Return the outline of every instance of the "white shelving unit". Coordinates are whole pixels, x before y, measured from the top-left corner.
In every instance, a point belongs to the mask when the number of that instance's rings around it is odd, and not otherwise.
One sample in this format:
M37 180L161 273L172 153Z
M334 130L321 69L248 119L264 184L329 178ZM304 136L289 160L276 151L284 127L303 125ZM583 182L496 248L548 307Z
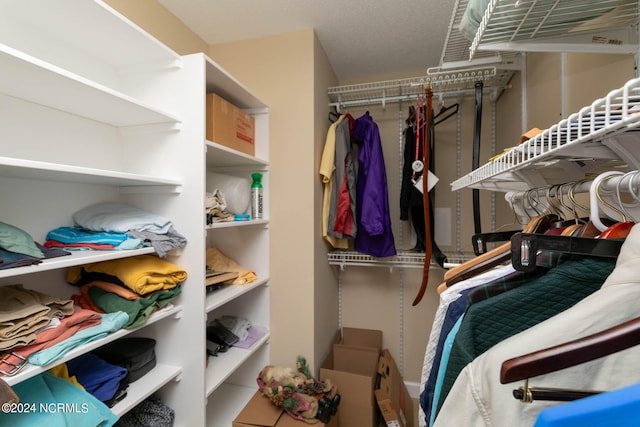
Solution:
M0 220L27 231L37 242L43 242L48 231L60 226L71 226L73 212L97 202L121 201L173 220L175 230L187 237L187 247L171 252L167 259L189 272L181 293L170 306L156 313L142 326L134 330L122 330L74 349L49 367L27 367L8 380L11 385L19 383L56 364L64 362L126 335L155 338L157 365L152 372L129 386L127 397L111 409L116 415L123 415L151 394L156 394L175 411L175 426L228 425L256 387L254 380L257 371L268 362L269 319L268 110L252 93L216 64L201 54L181 57L100 0L67 0L63 1L21 0L0 3L0 68L3 76L0 88L0 133L3 137L0 165ZM206 226L205 214L207 170L244 176L256 171L263 172L267 214L263 220L243 223ZM131 251L79 252L32 266L0 270L0 286L16 283L66 299L79 291L65 282L66 267L152 253L152 248ZM256 122L256 156L248 156L205 138L205 92L215 92L254 115ZM248 350L235 349L206 365L205 334L207 318L221 314L237 314L247 317L267 331L262 340ZM207 295L204 283L206 246L213 245L256 272L260 280L249 285L227 288ZM223 398L232 399L225 408L216 407ZM234 397L226 394L225 389L239 390Z
M208 173L224 174L250 179L252 172L262 172L264 218L257 220L216 223L207 226L203 208L202 212L202 229L206 235L202 250L204 255L206 247L214 247L231 259L255 272L259 279L248 284L228 286L203 294L202 320L203 342L206 323L222 315L233 315L247 319L256 327L264 331L264 336L248 349L231 348L215 357L208 357L206 370L202 374L205 383L200 395L206 402L206 426L228 426L257 389L255 378L260 369L269 363L269 295L270 291L269 256L269 169L268 154L269 116L267 106L211 59L200 53L183 57L184 65L194 84L190 94L194 108L192 112L198 119L200 131L198 135L204 156L202 162L205 172L199 179L205 187L210 181ZM229 148L218 142L205 140L205 93L215 93L253 116L255 120L255 155L251 156ZM213 188L204 188L200 196L204 202L205 191L212 192ZM204 267L200 272L202 283L205 272Z

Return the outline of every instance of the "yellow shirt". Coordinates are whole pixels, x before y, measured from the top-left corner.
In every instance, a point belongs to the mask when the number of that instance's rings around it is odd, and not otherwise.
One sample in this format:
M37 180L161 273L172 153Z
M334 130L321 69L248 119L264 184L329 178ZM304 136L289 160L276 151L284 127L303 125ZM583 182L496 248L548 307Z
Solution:
M319 169L320 175L324 184L322 215L322 237L335 248L344 249L348 248L348 240L338 238L328 235L327 231L332 187L332 176L335 169L335 130L337 125L344 119L345 115L343 113L337 121L331 124L328 130Z

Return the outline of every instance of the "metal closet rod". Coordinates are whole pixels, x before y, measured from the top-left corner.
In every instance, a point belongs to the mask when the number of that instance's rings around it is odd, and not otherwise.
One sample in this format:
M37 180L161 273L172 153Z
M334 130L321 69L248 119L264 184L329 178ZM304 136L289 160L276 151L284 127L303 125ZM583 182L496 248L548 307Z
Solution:
M617 191L629 193L632 192L637 195L640 190L640 170L637 170L608 177L602 181L599 187L599 192L616 193ZM575 186L570 182L563 184L551 185L533 188L525 191L516 191L508 192L510 198L521 198L527 194L534 192L541 196L545 196L550 188L555 187L563 195L567 195L570 189L574 193L588 193L594 180L589 178L575 183Z
M339 113L344 107L357 106L382 105L383 109L387 104L405 101L416 101L418 94L408 94L406 95L388 96L370 97L340 101L330 102L328 105L335 108ZM473 88L466 90L461 90L441 92L434 92L434 97L442 99L447 98L455 98L467 95L471 95L475 93ZM494 93L495 89L487 88L484 93L491 96Z
M328 106L335 107L339 112L342 107L381 104L384 108L386 104L416 99L420 89L428 86L432 88L434 96L443 99L447 97L458 97L475 93L475 88L471 87L475 82L492 80L497 77L497 67L478 67L455 70L442 70L438 67L428 68L426 76L387 81L366 83L334 87L329 87L329 95L333 100ZM488 94L493 92L488 84L486 88Z

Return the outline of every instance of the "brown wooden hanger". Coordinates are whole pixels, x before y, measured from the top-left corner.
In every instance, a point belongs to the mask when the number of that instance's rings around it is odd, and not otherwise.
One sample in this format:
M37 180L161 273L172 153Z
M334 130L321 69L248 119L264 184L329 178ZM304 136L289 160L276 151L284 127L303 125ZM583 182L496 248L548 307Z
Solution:
M640 344L640 318L636 318L616 326L588 336L504 361L501 366L500 381L503 384L530 378L570 367L615 353Z

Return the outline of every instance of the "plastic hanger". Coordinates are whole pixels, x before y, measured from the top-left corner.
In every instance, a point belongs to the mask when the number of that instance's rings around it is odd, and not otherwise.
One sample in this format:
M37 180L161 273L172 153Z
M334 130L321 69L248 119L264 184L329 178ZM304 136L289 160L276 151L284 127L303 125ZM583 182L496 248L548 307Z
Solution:
M459 105L460 104L456 103L448 107L442 107L440 111L433 118L433 125L435 126L445 121L451 117L458 113L459 107ZM455 111L449 113L445 116L441 118L439 117L443 115L443 114L451 109L455 109Z
M536 255L538 251L543 250L577 255L616 258L619 254L623 241L615 239L599 239L561 235L551 235L524 233L517 233L511 239L510 245L512 266L517 270L526 272L533 271L536 267Z
M461 281L477 275L507 261L511 258L511 243L507 242L489 251L447 271L444 276L445 282L439 285L437 290L440 294L450 286ZM541 233L548 229L551 223L557 220L557 216L551 215L543 215L535 217L529 222L523 231L530 233Z
M600 187L603 181L614 176L624 175L624 173L617 171L610 171L599 174L593 181L589 189L590 211L590 220L599 231L603 232L608 228L601 221L600 204L604 204L606 207L613 208L618 214L620 211L614 208L604 200L600 193ZM626 219L622 220L626 222Z
M487 243L504 242L509 241L512 236L516 233L523 231L521 230L512 230L508 231L487 233L480 233L472 235L472 242L474 254L478 256L487 252Z

